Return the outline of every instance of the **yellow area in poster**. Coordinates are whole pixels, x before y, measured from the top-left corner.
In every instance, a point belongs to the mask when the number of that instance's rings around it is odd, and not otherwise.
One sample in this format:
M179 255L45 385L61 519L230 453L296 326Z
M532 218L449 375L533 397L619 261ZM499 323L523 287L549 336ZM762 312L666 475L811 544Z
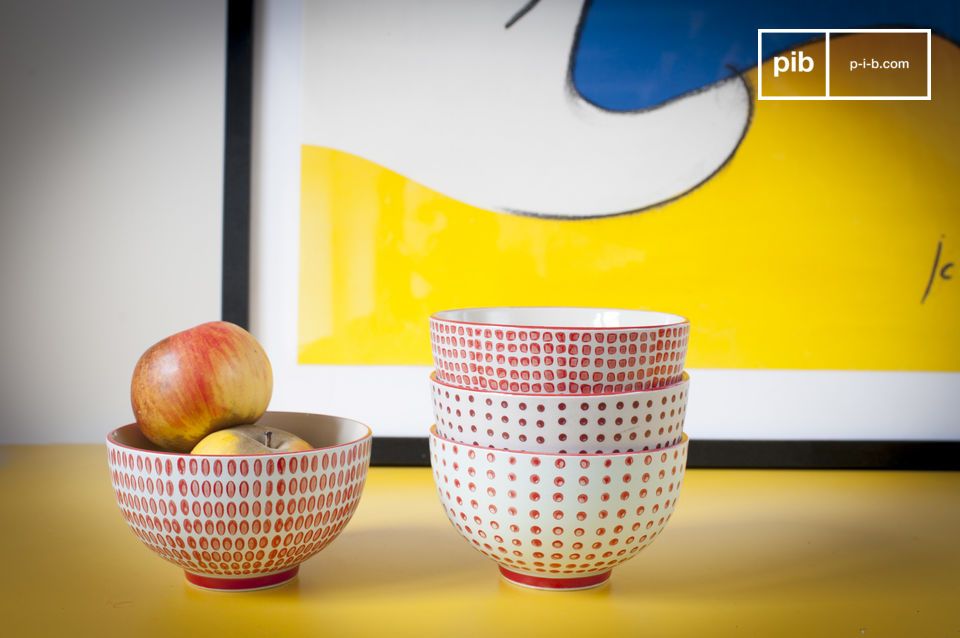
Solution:
M730 163L701 187L671 203L639 214L583 221L542 220L483 210L456 201L367 160L329 149L306 146L302 148L301 253L298 362L334 364L429 364L428 317L436 309L491 305L570 305L650 308L683 314L692 320L689 367L960 371L960 266L937 275L923 304L939 244L939 270L960 259L960 53L955 45L935 38L932 102L757 102L749 132Z

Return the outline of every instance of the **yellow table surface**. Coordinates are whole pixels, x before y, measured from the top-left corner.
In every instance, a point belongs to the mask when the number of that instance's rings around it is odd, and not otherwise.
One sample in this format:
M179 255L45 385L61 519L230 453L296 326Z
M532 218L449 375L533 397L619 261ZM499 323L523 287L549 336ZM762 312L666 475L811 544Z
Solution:
M609 585L583 592L542 592L518 588L501 580L495 565L473 550L445 520L427 468L372 468L356 517L332 545L303 565L298 580L276 589L246 593L211 593L188 586L180 570L147 550L126 527L115 504L103 446L0 446L0 510L2 514L2 595L0 599L0 636L360 636L739 636L960 637L960 473L825 471L691 470L687 474L676 513L660 538L633 560L615 569Z

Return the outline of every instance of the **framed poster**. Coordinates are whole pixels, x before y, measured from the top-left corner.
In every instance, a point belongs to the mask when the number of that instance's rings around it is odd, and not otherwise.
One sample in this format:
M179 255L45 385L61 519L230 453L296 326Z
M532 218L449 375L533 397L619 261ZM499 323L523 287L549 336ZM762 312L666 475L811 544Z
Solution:
M445 308L497 305L558 305L650 308L690 317L691 398L685 428L695 442L691 464L789 466L954 466L960 433L960 299L951 266L960 256L960 183L960 17L941 3L851 3L841 11L826 2L744 3L731 13L707 3L533 2L305 2L265 3L255 18L250 321L276 366L274 408L345 414L368 422L397 461L416 461L430 423L428 315ZM928 28L933 99L918 101L757 101L758 54L765 78L782 54L818 57L827 45L822 33L785 35L766 48L757 45L758 28L821 24L831 28L866 28L879 24ZM820 79L797 74L792 87L803 92ZM842 34L832 42L854 44L858 34Z

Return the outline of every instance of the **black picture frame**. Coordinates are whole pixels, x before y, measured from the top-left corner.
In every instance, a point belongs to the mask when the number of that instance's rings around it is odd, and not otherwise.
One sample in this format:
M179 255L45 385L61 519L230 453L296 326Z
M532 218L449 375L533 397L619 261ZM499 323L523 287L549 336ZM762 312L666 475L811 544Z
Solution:
M255 13L253 0L229 0L227 10L225 134L224 138L223 235L221 314L223 320L249 328L250 244L250 203L252 168L252 104L253 96ZM688 461L689 468L936 470L960 471L960 441L906 441L776 440L697 440L691 440ZM374 437L372 464L379 466L429 466L428 441L427 437Z
M222 280L221 299L221 318L246 328L249 326L250 248L251 226L252 132L254 9L254 0L229 0L227 5L223 182Z

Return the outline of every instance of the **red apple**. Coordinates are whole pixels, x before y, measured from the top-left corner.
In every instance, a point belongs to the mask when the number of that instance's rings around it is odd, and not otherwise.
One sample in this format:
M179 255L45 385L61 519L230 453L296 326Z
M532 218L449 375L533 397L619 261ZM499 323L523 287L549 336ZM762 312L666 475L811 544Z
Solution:
M170 336L154 345L143 354L135 367L131 387L131 400L137 423L145 436L161 448L187 453L202 439L212 432L232 426L254 423L263 415L271 399L273 379L271 365L261 345L249 332L229 322L209 322Z

